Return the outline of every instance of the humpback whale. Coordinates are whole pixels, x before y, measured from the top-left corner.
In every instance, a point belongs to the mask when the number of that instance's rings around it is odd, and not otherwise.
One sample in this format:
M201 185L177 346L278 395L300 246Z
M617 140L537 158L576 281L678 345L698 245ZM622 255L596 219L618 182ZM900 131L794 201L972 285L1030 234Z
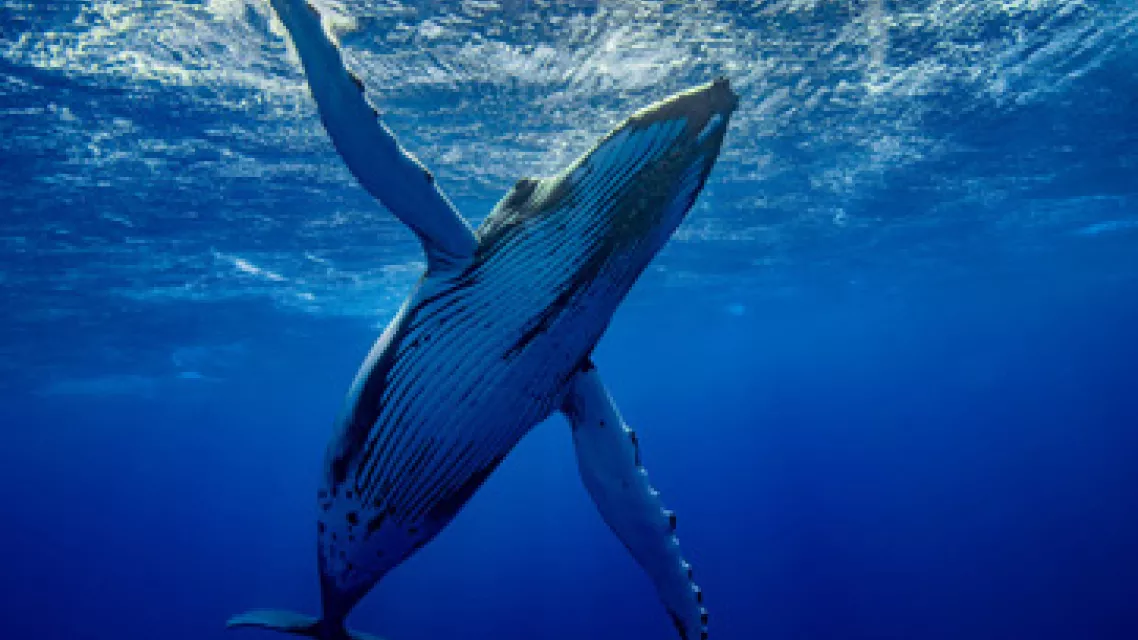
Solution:
M262 627L324 640L373 640L374 636L346 629L346 616L380 579L440 533L528 431L557 411L570 422L581 480L604 520L649 577L682 640L707 638L707 612L675 534L676 520L650 484L640 459L638 438L623 419L590 355L618 306L691 208L717 159L737 98L724 77L672 96L634 113L556 177L519 179L475 231L455 209L429 171L397 142L364 94L363 83L346 68L337 40L323 25L319 12L303 0L270 0L295 47L324 128L357 181L417 236L426 255L426 272L368 354L350 386L326 452L322 484L317 493L317 549L322 611L317 617L276 610L254 610L229 619L230 627Z

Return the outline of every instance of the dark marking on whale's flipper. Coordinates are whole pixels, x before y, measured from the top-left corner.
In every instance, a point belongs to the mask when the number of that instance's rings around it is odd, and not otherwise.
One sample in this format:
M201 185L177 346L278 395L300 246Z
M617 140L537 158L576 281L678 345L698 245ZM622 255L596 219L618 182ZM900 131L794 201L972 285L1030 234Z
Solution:
M262 628L320 640L382 640L380 637L357 631L347 630L340 624L331 624L314 617L285 610L253 610L231 617L226 624L227 628Z
M420 238L432 267L467 264L477 248L477 240L472 229L441 190L427 169L410 153L402 148L390 130L378 119L376 109L366 100L363 81L346 68L340 48L324 29L318 12L303 0L271 0L272 6L286 28L300 58L323 124L335 147L351 172L365 189Z
M675 532L675 515L663 507L658 494L649 484L645 470L639 463L638 442L631 437L631 431L624 422L595 368L583 367L572 380L562 410L571 423L581 478L605 521L649 576L683 640L699 640L707 637L707 614L702 605L702 592L692 581L691 566L682 558Z

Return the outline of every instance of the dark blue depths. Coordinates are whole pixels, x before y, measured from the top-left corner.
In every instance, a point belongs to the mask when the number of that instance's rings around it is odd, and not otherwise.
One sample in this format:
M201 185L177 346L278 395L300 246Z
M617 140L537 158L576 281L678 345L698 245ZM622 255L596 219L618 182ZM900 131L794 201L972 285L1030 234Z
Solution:
M1133 596L1138 582L1138 516L1133 507L1138 478L1138 345L1131 336L1138 309L1122 292L973 290L930 292L918 299L769 303L732 316L681 298L624 312L597 354L629 421L639 429L651 477L679 515L679 530L715 614L713 631L721 638L1128 638L1138 632ZM2 459L5 636L16 638L222 638L221 622L234 611L264 604L308 610L315 606L313 497L326 425L367 332L317 322L338 340L265 336L259 346L275 355L249 361L243 380L183 396L73 402L25 400L8 405ZM577 480L566 425L558 417L527 438L444 536L384 581L357 612L352 624L396 638L667 638L670 631L647 582L598 518Z

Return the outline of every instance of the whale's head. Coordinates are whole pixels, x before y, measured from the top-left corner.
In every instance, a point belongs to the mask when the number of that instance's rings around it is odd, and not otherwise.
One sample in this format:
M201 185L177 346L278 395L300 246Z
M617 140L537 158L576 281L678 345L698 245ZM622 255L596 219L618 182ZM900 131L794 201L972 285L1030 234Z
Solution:
M722 78L671 96L634 113L557 176L539 180L521 179L503 199L479 231L485 253L494 250L503 240L526 236L534 244L552 243L551 251L568 257L589 255L591 265L607 256L628 258L644 267L682 221L698 195L719 154L730 119L739 101L726 78Z
M551 304L556 308L589 307L598 319L614 308L692 208L719 154L738 98L724 77L656 102L630 116L556 177L519 180L478 230L479 248L474 268L481 279L500 277L502 281L525 281L535 304Z
M608 220L606 244L615 251L635 245L655 253L685 217L698 195L720 152L731 116L739 101L725 77L672 96L640 110L614 130L578 162L579 198L593 197L599 212Z

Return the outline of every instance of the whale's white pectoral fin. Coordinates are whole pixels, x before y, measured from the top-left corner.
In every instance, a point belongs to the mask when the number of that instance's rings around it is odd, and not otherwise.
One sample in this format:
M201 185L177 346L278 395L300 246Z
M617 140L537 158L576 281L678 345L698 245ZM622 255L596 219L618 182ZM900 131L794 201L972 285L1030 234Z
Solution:
M477 244L473 231L436 184L433 175L410 153L403 149L380 119L376 110L365 98L363 82L345 67L339 46L324 28L317 10L303 0L271 0L271 4L287 30L298 53L325 129L347 166L363 187L405 224L413 230L422 242L432 264L462 263L472 257Z
M636 435L625 424L595 368L590 364L577 374L571 382L562 410L572 425L580 475L603 518L650 577L683 640L699 640L706 637L707 614L702 605L702 592L692 581L691 566L682 558L675 533L675 516L663 507L658 494L650 485L640 459Z

